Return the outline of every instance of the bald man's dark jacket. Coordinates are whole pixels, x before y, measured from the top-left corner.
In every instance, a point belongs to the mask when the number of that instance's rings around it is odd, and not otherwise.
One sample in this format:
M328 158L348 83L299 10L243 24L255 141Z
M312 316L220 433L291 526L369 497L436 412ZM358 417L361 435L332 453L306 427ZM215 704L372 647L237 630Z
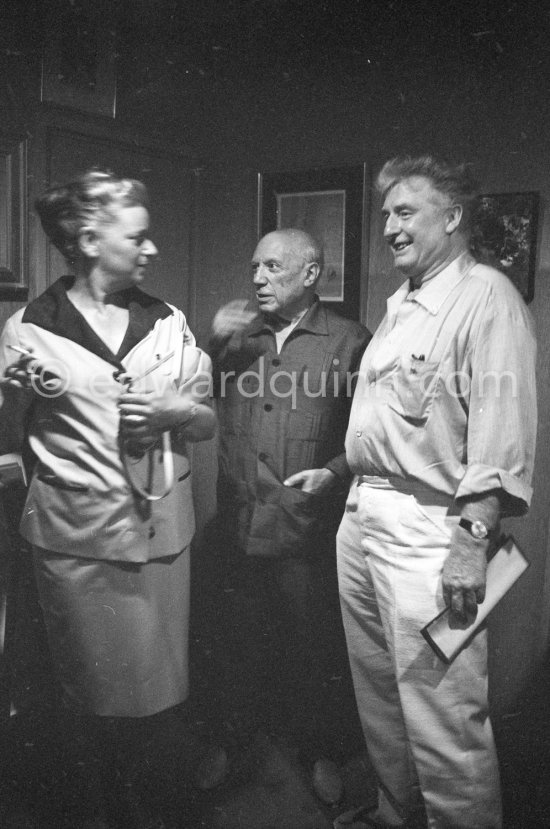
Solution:
M275 333L270 323L259 314L243 333L225 342L211 344L210 352L214 365L214 377L220 426L218 505L223 528L248 555L268 557L315 556L328 532L332 541L351 475L345 458L344 443L356 371L371 335L361 324L341 317L316 300L277 353ZM297 488L284 486L283 481L295 472L324 467L336 473L338 485L325 496L308 495Z

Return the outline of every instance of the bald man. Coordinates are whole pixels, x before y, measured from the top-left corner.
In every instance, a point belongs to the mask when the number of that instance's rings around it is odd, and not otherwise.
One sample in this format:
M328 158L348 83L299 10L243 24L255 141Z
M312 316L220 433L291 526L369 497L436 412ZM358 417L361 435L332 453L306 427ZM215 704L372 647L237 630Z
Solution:
M338 609L335 567L335 535L350 474L343 448L354 376L371 334L360 324L341 317L320 303L315 291L322 268L322 249L310 235L296 228L271 232L261 239L251 259L255 302L236 300L218 311L213 321L210 352L214 362L220 424L218 499L218 529L226 555L226 575L219 601L228 603L222 640L243 681L242 707L251 726L289 734L313 769L316 792L326 801L334 801L337 788L325 787L327 765L316 761L334 752L335 722L339 716L326 690L334 689L347 667Z

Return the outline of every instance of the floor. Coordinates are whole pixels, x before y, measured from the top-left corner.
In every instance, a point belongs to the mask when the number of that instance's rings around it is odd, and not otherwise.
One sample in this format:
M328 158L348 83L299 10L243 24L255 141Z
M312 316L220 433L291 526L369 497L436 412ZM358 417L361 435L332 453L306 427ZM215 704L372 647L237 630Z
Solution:
M340 768L346 791L342 802L333 808L323 805L313 793L308 773L300 764L291 745L263 733L258 733L253 743L239 756L233 755L226 780L212 791L201 791L195 786L189 765L177 761L179 750L170 750L170 736L165 740L162 752L150 751L150 779L143 791L151 804L159 808L169 829L330 829L334 817L347 808L370 800L375 790L372 772L366 754L358 753ZM58 759L47 753L47 740L35 732L39 720L31 717L18 722L14 717L10 723L11 739L4 743L0 825L6 829L60 829L62 822L59 803L64 781ZM504 792L505 828L510 829L545 829L550 826L550 783L548 693L538 701L546 707L545 717L531 706L516 717L497 724ZM414 829L421 829L425 825L419 811ZM201 733L200 721L194 731Z
M188 705L175 715L177 720L167 718L150 741L143 741L140 786L145 800L162 815L169 829L329 829L336 814L372 799L376 784L361 738L355 712L343 712L350 727L337 760L344 783L344 796L338 806L325 806L313 792L309 771L300 761L291 734L282 735L259 729L244 738L237 719L226 724L225 741L230 761L225 781L210 791L198 789L195 779L196 765L209 745L218 738L207 714L217 695L212 694L219 656L212 646L212 638L195 628L192 643L194 692ZM17 630L18 653L11 663L11 696L17 700L17 713L4 709L2 747L0 755L0 826L4 829L60 829L63 825L63 796L69 781L56 736L56 688L52 680L39 612L27 595L30 609L25 624ZM550 669L542 670L516 712L495 722L504 792L505 829L534 829L550 827ZM422 829L425 825L420 807L414 818L414 829ZM341 728L342 718L335 717L334 728ZM23 579L23 591L33 590ZM123 821L120 829L131 829Z

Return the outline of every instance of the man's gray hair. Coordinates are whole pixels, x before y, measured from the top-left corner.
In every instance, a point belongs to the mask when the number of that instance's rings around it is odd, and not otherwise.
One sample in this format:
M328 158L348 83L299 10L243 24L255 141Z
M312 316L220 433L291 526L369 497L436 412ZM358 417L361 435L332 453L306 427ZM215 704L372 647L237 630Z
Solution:
M397 184L406 179L416 176L424 177L430 181L434 189L448 196L451 202L462 205L463 211L463 223L467 225L469 221L478 190L478 185L473 174L471 165L464 163L454 165L430 155L415 156L399 156L391 159L384 164L376 179L376 188L383 196Z

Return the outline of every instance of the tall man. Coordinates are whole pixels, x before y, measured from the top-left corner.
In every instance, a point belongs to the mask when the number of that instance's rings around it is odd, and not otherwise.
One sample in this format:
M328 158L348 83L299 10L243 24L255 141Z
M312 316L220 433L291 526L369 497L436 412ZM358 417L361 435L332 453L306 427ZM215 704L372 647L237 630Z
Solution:
M406 822L413 784L418 779L431 829L487 829L502 825L498 768L488 711L486 633L480 631L450 666L440 661L420 635L420 629L448 604L458 624L466 624L484 597L487 554L497 536L500 516L523 514L529 507L535 443L535 341L530 313L512 283L497 270L478 264L469 253L467 218L474 192L464 167L453 167L429 157L392 159L383 166L376 183L383 197L384 236L391 249L396 267L408 279L387 302L387 312L362 359L346 440L347 460L355 475L338 535L338 566L342 611L357 701L367 745L379 782L378 803L361 826L403 826ZM334 825L346 825L344 815Z
M322 268L322 252L317 242L302 230L286 229L269 233L260 240L252 259L252 273L257 302L250 305L238 300L221 309L214 318L210 351L215 366L220 432L218 496L220 533L228 549L229 577L219 599L231 603L224 627L224 643L229 649L232 634L244 680L246 718L255 726L277 729L286 721L305 758L312 762L325 752L320 731L328 737L338 714L322 702L340 667L337 656L339 616L335 561L335 537L351 475L345 458L344 443L355 372L371 334L360 324L343 318L319 302L314 290ZM340 647L346 669L345 645L342 634Z

